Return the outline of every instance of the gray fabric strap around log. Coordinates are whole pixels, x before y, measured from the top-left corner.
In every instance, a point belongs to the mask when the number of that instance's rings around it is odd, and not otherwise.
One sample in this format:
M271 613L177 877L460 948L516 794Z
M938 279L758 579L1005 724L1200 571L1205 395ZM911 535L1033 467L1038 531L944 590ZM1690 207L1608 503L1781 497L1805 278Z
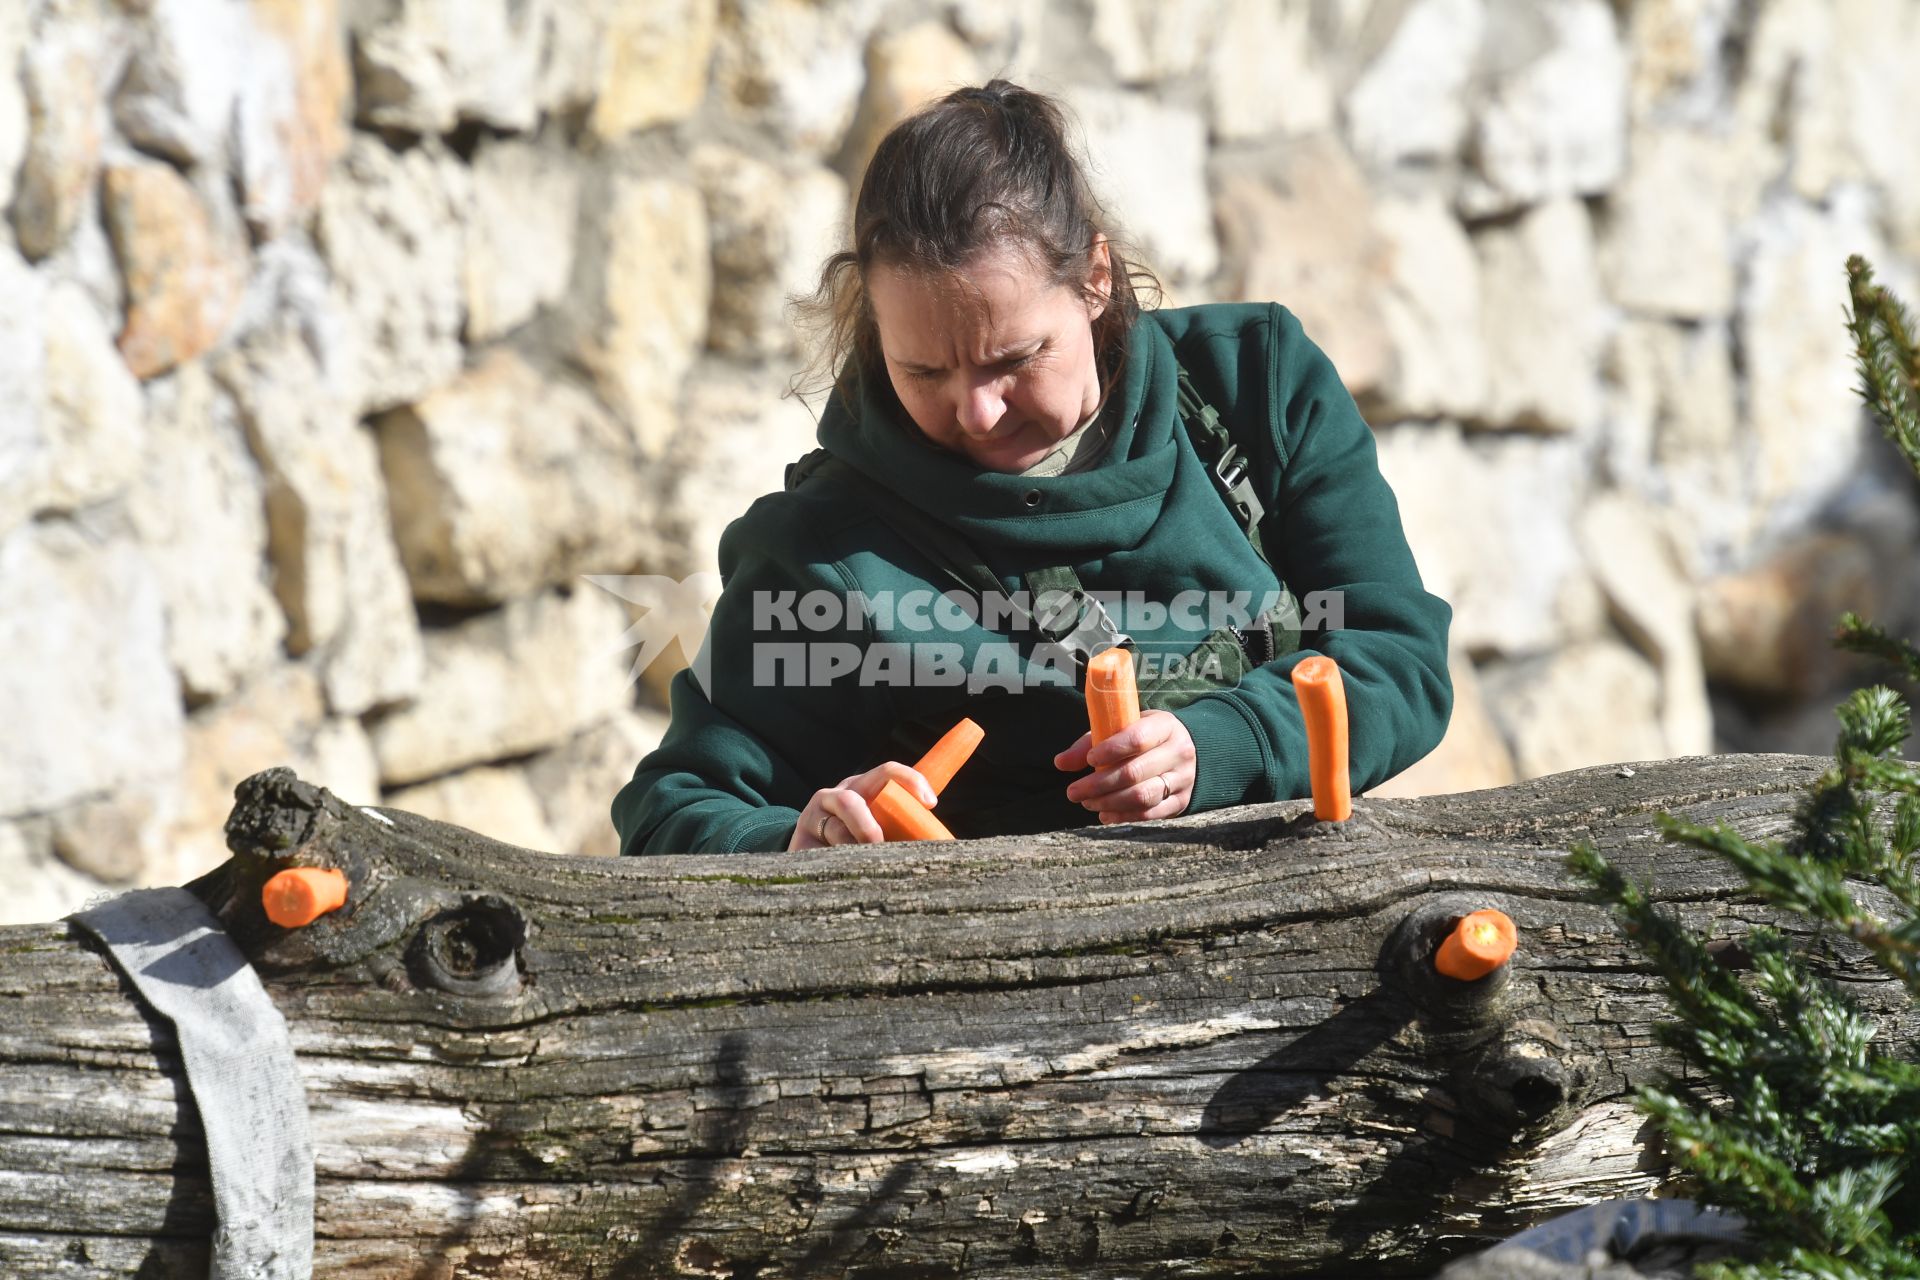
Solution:
M113 960L152 1008L174 1024L188 1082L204 1128L218 1225L213 1239L211 1280L307 1280L312 1271L314 1172L306 1097L298 1075L286 1023L246 959L200 900L182 888L131 891L70 918L105 944Z

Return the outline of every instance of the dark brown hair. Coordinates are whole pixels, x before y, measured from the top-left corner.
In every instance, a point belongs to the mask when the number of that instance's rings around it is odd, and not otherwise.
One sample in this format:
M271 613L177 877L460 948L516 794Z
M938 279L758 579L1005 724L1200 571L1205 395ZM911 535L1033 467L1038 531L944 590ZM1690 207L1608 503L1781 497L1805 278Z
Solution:
M1092 296L1091 253L1098 236L1107 236L1112 281L1105 308L1093 322L1093 343L1103 394L1112 386L1124 360L1127 334L1141 313L1143 292L1157 302L1160 288L1152 273L1125 253L1068 142L1065 113L1052 98L997 78L984 86L958 89L897 124L883 137L867 167L853 210L851 247L826 259L815 294L795 302L799 318L819 339L813 366L794 382L802 395L856 382L865 370L883 370L878 336L865 285L868 271L881 264L935 273L956 271L996 248L1022 251L1054 283Z

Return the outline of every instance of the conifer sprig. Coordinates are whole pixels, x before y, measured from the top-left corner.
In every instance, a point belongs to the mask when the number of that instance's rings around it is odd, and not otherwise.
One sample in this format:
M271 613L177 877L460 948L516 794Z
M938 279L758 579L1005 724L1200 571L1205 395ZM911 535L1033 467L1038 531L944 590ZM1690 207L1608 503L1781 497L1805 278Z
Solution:
M1872 269L1862 257L1853 254L1847 262L1851 306L1848 311L1848 327L1855 343L1855 354L1860 376L1858 394L1880 419L1886 433L1916 472L1920 474L1920 342L1916 342L1914 325L1901 303L1874 281Z
M1662 1131L1674 1161L1700 1181L1700 1199L1742 1213L1765 1258L1708 1264L1697 1273L1708 1280L1920 1280L1920 1068L1907 1045L1891 1050L1875 1040L1879 1023L1815 971L1797 947L1777 929L1753 928L1742 939L1752 970L1744 977L1719 963L1706 944L1588 844L1574 848L1569 864L1612 909L1623 931L1657 971L1676 1018L1655 1030L1691 1071L1639 1091L1639 1102ZM1804 922L1813 935L1839 935L1853 941L1912 998L1920 989L1920 772L1900 757L1914 726L1907 705L1892 688L1858 690L1841 705L1834 761L1802 798L1783 841L1749 841L1730 827L1657 816L1664 840L1710 851L1738 869L1755 898ZM1920 344L1905 308L1874 281L1869 266L1856 256L1847 263L1861 395L1920 478ZM1920 684L1920 649L1849 613L1838 623L1836 645L1883 658ZM1896 908L1889 919L1861 902L1858 888L1884 888Z

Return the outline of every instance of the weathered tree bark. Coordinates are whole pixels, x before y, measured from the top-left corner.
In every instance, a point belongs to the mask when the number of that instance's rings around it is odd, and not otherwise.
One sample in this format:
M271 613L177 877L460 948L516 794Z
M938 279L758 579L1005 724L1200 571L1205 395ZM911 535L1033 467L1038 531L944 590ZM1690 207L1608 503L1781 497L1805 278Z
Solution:
M1650 815L1664 809L1762 836L1779 832L1821 759L1746 755L1589 770L1491 791L1417 801L1360 800L1348 824L1316 824L1301 801L1088 833L793 854L598 860L534 854L401 812L357 810L277 769L243 783L229 830L234 859L193 886L220 916L287 1017L310 1101L318 1180L316 1274L369 1277L926 1276L1414 1275L1568 1207L1655 1188L1665 1175L1625 1094L1664 1064L1649 1032L1662 1007L1644 970L1562 868L1569 843L1590 838L1705 928L1762 918L1719 862L1656 841ZM0 929L0 1275L204 1276L212 1217L202 1139L168 1025L146 1014L98 948L65 923ZM1436 977L1427 961L1446 922L1478 906L1499 906L1519 923L1522 947L1509 969L1471 986ZM338 866L350 876L349 906L300 931L270 926L258 905L265 877L286 864ZM1885 988L1844 948L1829 963L1871 1002Z

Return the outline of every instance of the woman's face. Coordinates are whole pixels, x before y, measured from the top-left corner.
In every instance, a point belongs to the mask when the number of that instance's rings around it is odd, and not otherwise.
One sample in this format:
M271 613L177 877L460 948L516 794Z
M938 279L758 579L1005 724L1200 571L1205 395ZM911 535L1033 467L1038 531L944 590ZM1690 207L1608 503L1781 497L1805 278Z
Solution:
M998 249L956 272L929 274L882 265L870 269L866 283L884 358L896 395L920 430L935 444L964 455L985 470L1019 473L1040 460L1092 413L1100 398L1091 327L1105 303L1090 303L1076 290L1053 284L1019 252ZM1092 286L1103 299L1110 287L1105 240L1095 243Z

